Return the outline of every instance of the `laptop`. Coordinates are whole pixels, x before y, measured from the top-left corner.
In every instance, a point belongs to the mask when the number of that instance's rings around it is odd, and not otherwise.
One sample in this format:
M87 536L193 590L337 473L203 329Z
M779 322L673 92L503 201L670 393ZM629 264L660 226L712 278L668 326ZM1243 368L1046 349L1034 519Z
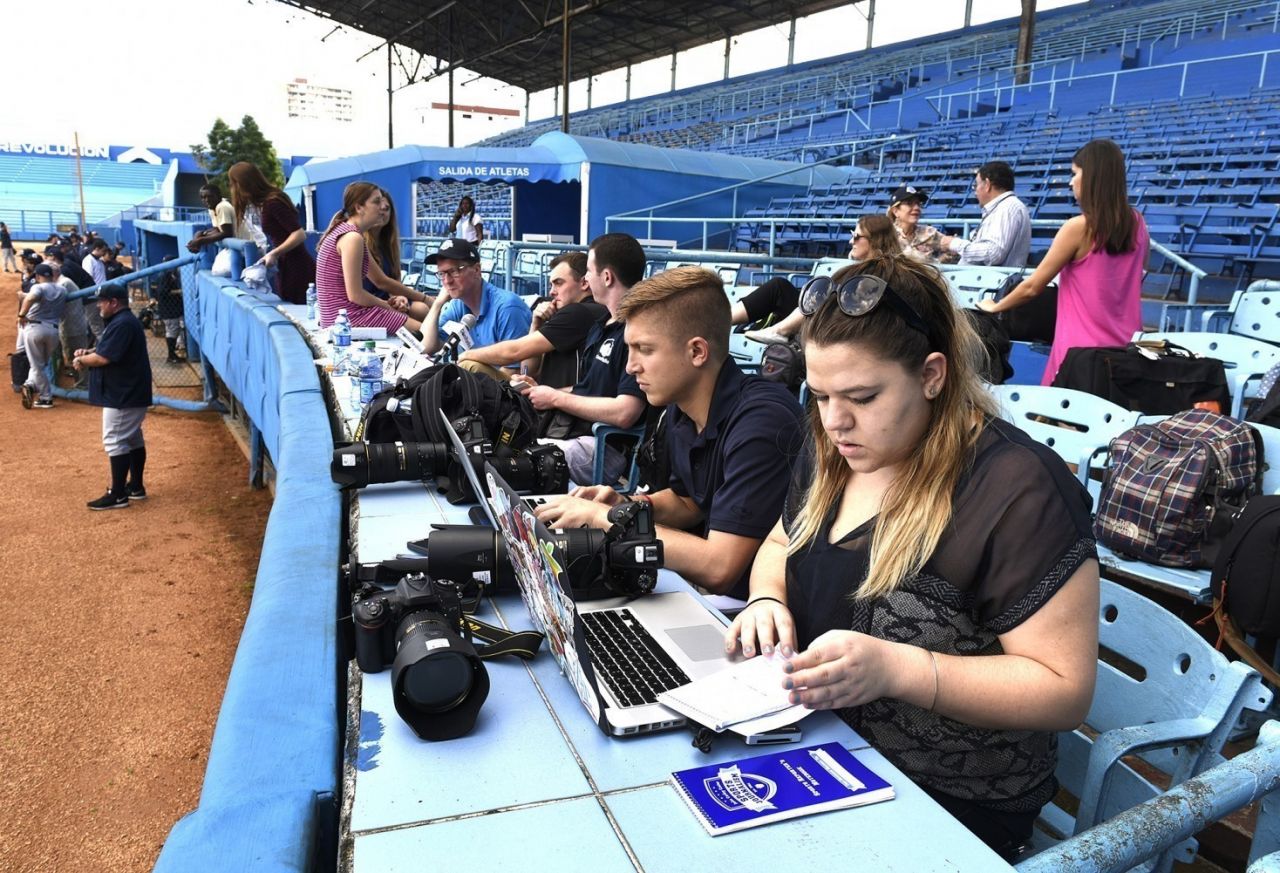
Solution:
M506 544L519 588L533 621L546 633L550 649L590 716L610 736L627 736L681 727L686 719L656 701L656 694L723 670L731 663L724 653L724 622L689 592L651 594L631 601L620 597L583 603L575 602L565 570L566 558L543 524L489 464L485 466L491 512Z
M460 465L478 503L469 510L469 516L472 523L478 525L487 524L496 530L498 525L485 499L488 491L481 486L474 464L465 462L469 453L448 417L443 410L438 410L451 444L452 450ZM554 497L564 496L559 494L546 494L542 495L527 495L521 498L531 509L535 509Z

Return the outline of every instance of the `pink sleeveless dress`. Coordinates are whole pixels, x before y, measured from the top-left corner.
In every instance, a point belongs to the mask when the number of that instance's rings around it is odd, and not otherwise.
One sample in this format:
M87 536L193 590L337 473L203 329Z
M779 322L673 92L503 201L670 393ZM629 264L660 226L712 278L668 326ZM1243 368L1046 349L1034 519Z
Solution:
M1135 211L1134 247L1131 251L1113 255L1101 250L1090 251L1085 257L1067 264L1060 272L1055 337L1042 381L1045 386L1051 384L1069 349L1077 347L1121 346L1130 343L1135 332L1141 330L1141 292L1143 273L1149 245L1149 235L1141 214Z
M359 231L351 222L343 222L326 235L317 248L316 273L318 324L322 329L331 326L337 316L339 309L346 309L348 318L353 327L383 327L392 335L408 321L407 313L378 307L366 307L351 302L347 297L340 254L337 249L337 242L344 234ZM366 249L362 265L362 280L368 273L370 260Z

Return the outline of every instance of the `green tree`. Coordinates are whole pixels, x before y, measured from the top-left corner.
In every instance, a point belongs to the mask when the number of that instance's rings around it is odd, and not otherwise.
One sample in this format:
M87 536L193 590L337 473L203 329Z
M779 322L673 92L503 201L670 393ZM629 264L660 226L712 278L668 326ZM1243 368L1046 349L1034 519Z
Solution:
M192 152L197 162L206 172L210 180L218 183L224 192L229 192L226 173L229 167L240 161L247 161L256 165L273 185L283 187L285 180L276 151L271 141L267 139L252 116L244 115L238 128L233 128L220 118L216 119L208 135L207 142L190 145Z

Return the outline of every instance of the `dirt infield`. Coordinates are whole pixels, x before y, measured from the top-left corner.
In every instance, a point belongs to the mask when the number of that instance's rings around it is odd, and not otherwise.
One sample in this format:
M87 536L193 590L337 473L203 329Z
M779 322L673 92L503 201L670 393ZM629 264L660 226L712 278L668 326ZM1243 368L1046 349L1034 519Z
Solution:
M110 475L100 441L100 409L60 400L52 410L25 410L6 384L0 391L0 429L10 436L0 459L0 591L10 612L3 620L4 669L0 676L0 807L8 810L0 826L0 871L149 871L174 822L196 805L220 700L251 595L271 495L247 488L247 462L218 415L152 410L144 427L148 449L146 484L150 499L120 511L90 512L84 503L103 494ZM0 345L6 353L14 348L17 276L0 272Z

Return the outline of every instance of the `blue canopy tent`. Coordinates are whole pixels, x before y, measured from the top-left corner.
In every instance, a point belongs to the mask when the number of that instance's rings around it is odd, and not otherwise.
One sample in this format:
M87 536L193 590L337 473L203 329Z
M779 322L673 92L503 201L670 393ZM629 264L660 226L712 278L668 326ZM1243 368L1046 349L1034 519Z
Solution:
M550 132L524 148L484 147L449 148L410 146L346 158L308 163L294 170L285 189L305 206L308 227L322 230L341 205L343 188L352 181L365 180L377 183L390 192L399 206L398 219L402 236L413 236L414 185L427 180L507 184L513 187L513 237L529 234L568 234L583 243L604 232L605 217L744 183L741 187L662 209L664 216L727 216L767 204L771 197L802 193L812 186L831 185L864 171L843 167L818 166L617 142ZM684 242L702 238L699 226L655 223L652 236ZM784 173L761 183L752 180Z

